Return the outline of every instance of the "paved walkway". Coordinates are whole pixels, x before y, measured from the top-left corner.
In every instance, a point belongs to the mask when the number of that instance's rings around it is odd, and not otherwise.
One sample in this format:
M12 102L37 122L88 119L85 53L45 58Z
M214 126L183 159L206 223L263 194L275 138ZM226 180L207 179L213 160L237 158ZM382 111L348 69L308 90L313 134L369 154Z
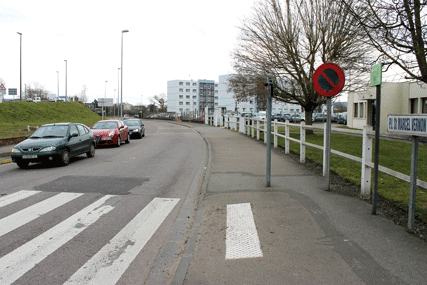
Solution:
M173 283L196 284L425 284L427 277L427 244L386 219L382 214L371 215L371 205L355 197L344 196L333 190L340 185L331 185L332 192L324 191L325 179L309 171L304 165L277 151L272 151L272 164L271 187L266 187L266 148L263 142L257 141L237 132L203 125L186 124L202 134L206 139L210 148L210 165L203 196L203 206L197 236L188 242L187 250ZM192 255L188 249L194 246Z

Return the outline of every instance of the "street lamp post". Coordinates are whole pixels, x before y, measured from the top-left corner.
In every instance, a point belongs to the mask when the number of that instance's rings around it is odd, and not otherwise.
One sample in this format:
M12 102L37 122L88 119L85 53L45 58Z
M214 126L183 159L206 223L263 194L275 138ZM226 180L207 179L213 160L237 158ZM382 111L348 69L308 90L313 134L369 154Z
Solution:
M123 34L129 32L128 30L122 30L121 39L121 93L121 102L120 104L121 108L120 117L123 118Z
M121 68L118 68L118 92L117 96L118 94L117 103L118 112L117 114L120 119L120 104L119 106L120 98L120 72Z
M105 109L103 108L107 106L104 106L106 102L106 90L107 82L109 81L105 81L105 91L104 102L102 110L102 118L103 120L105 116L104 113L106 113L106 107Z
M65 61L65 100L66 102L68 98L67 95L67 60L63 60Z
M55 99L55 103L57 100L58 97L59 99L59 71L57 71L57 95Z
M22 101L22 33L18 32L16 33L20 35L20 101Z
M143 106L142 99L143 95L141 95L141 114L140 118L142 118Z

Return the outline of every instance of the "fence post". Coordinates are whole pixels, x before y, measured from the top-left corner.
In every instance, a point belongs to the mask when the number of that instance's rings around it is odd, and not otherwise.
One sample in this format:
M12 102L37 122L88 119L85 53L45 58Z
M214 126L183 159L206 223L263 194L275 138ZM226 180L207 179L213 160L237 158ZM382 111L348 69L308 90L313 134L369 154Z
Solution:
M274 127L273 128L274 144L274 148L277 148L278 142L278 130L277 119L275 119L273 125Z
M289 154L290 152L290 147L289 142L290 144L289 135L289 122L287 119L285 122L285 154Z
M361 178L361 191L360 195L362 199L371 199L371 168L367 166L367 163L372 162L372 144L373 138L368 136L368 132L374 131L373 130L372 126L365 125L363 129L362 157Z
M257 121L257 140L261 139L260 138L260 124L258 119Z
M324 123L323 142L323 176L326 176L326 156L327 158L326 151L327 151L326 147L327 133L327 129L326 124L328 123Z
M251 126L250 124L251 131L251 135L253 139L255 136L255 119L251 119Z
M300 137L300 163L305 163L305 145L306 137L305 122L301 122Z

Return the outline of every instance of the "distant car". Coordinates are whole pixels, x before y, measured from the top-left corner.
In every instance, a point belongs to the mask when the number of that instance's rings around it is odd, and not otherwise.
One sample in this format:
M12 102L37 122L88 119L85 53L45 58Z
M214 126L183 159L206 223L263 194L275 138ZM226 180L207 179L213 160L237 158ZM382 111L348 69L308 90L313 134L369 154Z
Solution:
M76 123L57 123L43 125L24 141L18 144L12 149L11 156L12 160L21 168L27 168L30 162L58 162L64 166L69 164L70 158L85 153L89 158L95 156L95 144L94 135L88 127L82 124Z
M129 120L125 120L124 123L129 129L130 137L135 136L140 139L145 136L145 127L141 120L139 119L127 119Z
M304 120L306 119L299 114L295 114L291 116L290 122L295 123L300 123L302 121L306 121Z
M274 114L271 116L271 120L274 121L276 118L278 122L283 122L292 120L291 119L291 115L289 114Z
M33 99L31 98L27 98L26 101L29 102L33 102Z
M254 118L257 119L265 120L266 118L266 111L261 111L259 112L254 114Z
M322 114L321 113L313 115L312 120L314 122L326 122L327 120L327 116L326 114Z
M41 98L39 97L34 97L33 102L38 103L36 102L41 102Z
M125 119L129 118L129 114L124 114L123 117Z
M95 138L97 146L106 145L115 145L120 148L122 142L129 143L130 141L130 137L129 128L120 120L103 120L99 121L91 128Z
M345 124L346 126L347 122L347 114L346 112L342 112L344 113L340 113L338 116L338 120L336 121L340 124Z
M134 118L139 118L139 115L134 115Z

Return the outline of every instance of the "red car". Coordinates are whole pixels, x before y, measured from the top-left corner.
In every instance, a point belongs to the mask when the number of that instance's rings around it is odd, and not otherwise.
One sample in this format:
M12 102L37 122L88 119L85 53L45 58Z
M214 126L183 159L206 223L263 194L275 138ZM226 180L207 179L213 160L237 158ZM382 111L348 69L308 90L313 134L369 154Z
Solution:
M96 142L97 146L104 145L116 145L118 148L123 142L130 143L130 136L128 126L124 125L124 123L120 120L103 120L97 122L91 129L95 137Z

